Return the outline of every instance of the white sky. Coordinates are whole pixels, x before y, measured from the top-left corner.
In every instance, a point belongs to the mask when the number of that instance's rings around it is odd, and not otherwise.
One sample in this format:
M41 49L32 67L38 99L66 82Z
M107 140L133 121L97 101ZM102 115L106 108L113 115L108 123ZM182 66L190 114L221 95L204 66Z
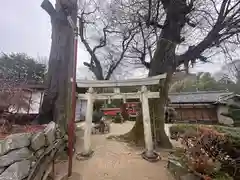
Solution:
M51 28L50 19L47 13L42 10L40 6L42 0L9 0L1 2L0 11L0 52L10 53L13 52L22 52L26 53L30 56L35 57L48 57L50 48L51 38ZM78 53L78 66L80 71L77 72L78 76L84 77L88 74L87 70L83 70L83 62L89 60L89 56L82 45L80 43ZM214 64L197 65L193 70L194 72L199 71L204 71L215 72L219 70L223 64L219 62ZM142 72L138 72L134 73L137 77ZM49 0L54 3L55 0Z

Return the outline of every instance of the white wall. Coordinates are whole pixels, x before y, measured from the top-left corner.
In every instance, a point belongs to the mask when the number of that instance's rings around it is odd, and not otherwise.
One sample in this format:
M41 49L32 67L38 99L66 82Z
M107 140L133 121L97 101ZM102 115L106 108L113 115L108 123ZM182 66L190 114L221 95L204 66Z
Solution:
M222 124L229 125L233 125L233 121L232 118L221 115L221 113L228 113L228 107L225 105L219 105L217 109L217 114L219 123Z
M76 109L75 120L85 120L81 118L85 117L86 111L87 101L85 100L81 100L77 99L76 104ZM40 106L41 94L40 92L35 92L37 93L33 93L32 98L32 102L30 108L30 112L28 113L38 113L39 111Z
M77 99L76 105L76 109L75 120L84 120L83 118L85 117L86 113L87 102L88 101L84 100Z
M29 112L29 114L38 114L39 112L40 105L41 101L41 92L33 92L32 95L30 107ZM87 101L85 100L81 100L77 99L76 106L76 115L75 113L76 118L74 119L79 120L84 120L83 117L85 117L86 113ZM22 113L28 113L27 110L21 109L17 112ZM30 93L26 92L27 95L30 99Z
M36 92L32 93L32 100L29 113L31 114L35 114L39 113L39 111L41 100L41 92Z
M27 109L20 109L19 108L18 113L23 113L26 114L24 113L28 114L26 113L33 114L38 114L39 112L40 105L41 101L41 92L33 92L31 97L31 93L29 92L24 92L24 93L28 98L27 100L31 101L30 102L29 113ZM18 111L16 110L12 110L10 107L10 111L11 111L15 113Z

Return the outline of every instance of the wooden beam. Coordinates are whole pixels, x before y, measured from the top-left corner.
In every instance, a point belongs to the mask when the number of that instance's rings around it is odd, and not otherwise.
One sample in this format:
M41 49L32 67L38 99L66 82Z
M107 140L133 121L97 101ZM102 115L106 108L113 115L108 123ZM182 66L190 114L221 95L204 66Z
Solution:
M114 88L114 93L120 93L120 88Z
M140 99L141 95L141 92L136 92L132 93L105 93L97 94L93 94L93 98L97 100L108 100L109 98L112 99ZM148 92L147 97L150 98L159 98L159 92ZM78 94L78 98L81 99L87 100L85 99L87 99L87 95L85 94Z
M130 86L135 86L150 85L154 85L158 84L160 79L162 79L166 78L166 74L163 74L161 75L150 77L139 79L135 79L121 80L117 81L113 80L77 80L76 82L78 87L81 88L94 87L92 88L109 87L113 87Z

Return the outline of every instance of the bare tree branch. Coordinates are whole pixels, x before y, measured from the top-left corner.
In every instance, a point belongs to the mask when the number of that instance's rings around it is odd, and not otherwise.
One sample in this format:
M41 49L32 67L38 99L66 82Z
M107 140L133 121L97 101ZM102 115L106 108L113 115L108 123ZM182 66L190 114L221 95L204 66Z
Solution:
M89 53L91 57L91 59L90 64L85 62L84 61L84 65L88 67L96 76L98 79L103 80L104 78L102 71L102 68L100 63L95 53L96 49L98 48L97 46L93 49L92 49L87 41L84 37L84 30L85 26L84 21L84 11L79 18L79 34L80 38L86 49Z
M53 17L56 13L56 10L54 8L52 4L49 0L44 0L41 5L41 7L51 16L49 17Z
M130 31L128 36L123 35L122 48L121 54L119 58L116 62L111 64L105 79L109 79L115 69L116 69L123 59L125 54L128 49L129 45L133 39L135 35L135 34Z
M127 28L123 31L114 26L114 21L109 21L104 15L101 20L104 25L102 29L103 36L98 39L98 44L93 47L91 47L92 42L85 37L84 31L87 27L86 26L86 21L87 17L91 15L96 16L99 12L101 15L100 9L95 9L86 13L82 9L82 13L79 16L80 34L80 38L86 49L90 55L91 59L90 63L84 61L84 65L90 69L93 72L97 79L105 80L110 78L113 73L125 57L125 54L128 49L129 45L134 37L136 27L134 26ZM118 43L114 45L110 44L112 43L110 38L114 33L117 38L121 38L121 44ZM92 24L99 29L98 25L96 22ZM101 55L98 53L109 54L107 55ZM110 19L111 20L112 16Z
M164 48L156 48L164 45L163 41L172 43L174 48L180 46L191 47L183 53L175 54L174 62L167 61L157 63L162 65L160 73L164 71L165 66L172 65L177 67L183 64L195 64L197 59L207 63L207 57L202 54L211 49L220 47L222 43L230 43L236 45L239 40L240 26L240 2L236 0L225 0L221 1L207 0L195 0L185 1L177 0L173 1L167 0L156 0L123 2L122 0L114 0L110 2L112 10L109 17L105 18L111 20L107 26L103 30L103 35L98 44L92 48L92 52L98 51L98 53L105 51L109 51L107 57L100 60L96 55L92 56L91 61L87 66L92 68L97 66L95 63L96 58L101 64L104 60L108 62L108 67L104 79L109 78L113 68L114 71L121 62L129 61L132 64L142 64L149 69L150 65L156 67L156 64L148 63L156 60L156 56L152 56L158 51L162 51L158 61L163 57L164 52ZM126 50L120 45L109 45L108 35L112 33L117 35L118 37L131 30L135 34L127 46ZM114 47L118 55L114 54L112 50ZM192 41L188 42L191 37ZM86 48L90 53L89 48ZM177 51L170 50L173 52Z
M231 6L231 9L229 4L234 3L230 1L232 0L226 0L222 2L219 12L215 6L218 16L217 20L215 24L209 32L207 36L197 45L194 48L190 49L183 54L178 57L178 61L177 64L179 65L185 61L189 61L193 59L197 59L201 57L201 53L203 53L207 48L211 48L215 46L219 46L219 44L236 35L240 33L239 26L240 28L240 13L239 15L240 9L239 2L235 1L237 2Z
M106 46L107 34L106 33L111 31L107 31L108 26L107 28L107 26L103 28L103 34L104 34L103 38L100 38L100 42L99 45L98 45L93 48L93 52L94 54L96 50L105 46Z

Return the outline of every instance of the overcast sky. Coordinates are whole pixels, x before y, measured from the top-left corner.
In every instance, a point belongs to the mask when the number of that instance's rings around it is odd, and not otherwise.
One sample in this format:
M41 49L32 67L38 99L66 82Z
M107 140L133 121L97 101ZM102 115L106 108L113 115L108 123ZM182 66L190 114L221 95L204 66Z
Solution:
M47 13L42 10L40 6L42 0L8 0L1 2L0 11L0 52L10 53L11 52L22 52L27 54L33 57L48 57L50 48L51 38L51 28L50 19ZM80 67L81 72L78 72L78 74L87 74L87 70L83 70L81 67L84 61L89 61L89 56L82 45L80 43L78 53L78 67ZM200 64L195 67L192 71L204 71L215 72L220 70L222 63L218 63L214 64L206 64L204 65ZM55 0L49 0L54 3ZM140 73L135 73L137 76ZM86 76L82 75L80 76Z

